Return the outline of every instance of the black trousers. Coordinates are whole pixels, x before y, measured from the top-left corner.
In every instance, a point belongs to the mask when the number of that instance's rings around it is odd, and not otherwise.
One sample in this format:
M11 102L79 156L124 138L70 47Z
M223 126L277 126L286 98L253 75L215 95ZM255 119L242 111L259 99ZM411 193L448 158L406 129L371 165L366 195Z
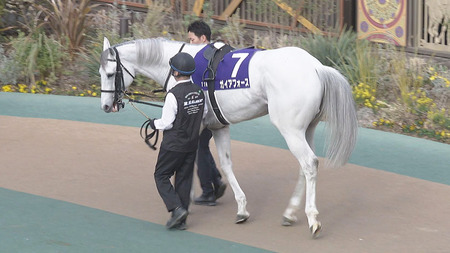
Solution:
M197 172L200 182L201 187L204 195L210 195L214 193L213 185L218 186L221 181L221 175L219 171L216 166L214 159L210 151L209 144L210 140L212 136L212 132L209 129L205 128L200 135L199 140L197 163L198 168Z
M155 180L158 191L166 206L169 212L180 206L188 210L190 202L190 193L192 185L193 173L194 166L196 155L196 151L188 152L178 152L166 150L161 148L159 153L154 175ZM170 178L175 174L175 186L172 185Z

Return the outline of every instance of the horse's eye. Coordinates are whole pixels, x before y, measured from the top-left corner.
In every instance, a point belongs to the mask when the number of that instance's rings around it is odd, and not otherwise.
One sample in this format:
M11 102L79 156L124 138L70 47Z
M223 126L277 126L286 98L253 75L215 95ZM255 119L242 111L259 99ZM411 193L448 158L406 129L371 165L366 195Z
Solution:
M109 78L112 78L114 75L114 73L110 73L112 74L107 74L108 79Z

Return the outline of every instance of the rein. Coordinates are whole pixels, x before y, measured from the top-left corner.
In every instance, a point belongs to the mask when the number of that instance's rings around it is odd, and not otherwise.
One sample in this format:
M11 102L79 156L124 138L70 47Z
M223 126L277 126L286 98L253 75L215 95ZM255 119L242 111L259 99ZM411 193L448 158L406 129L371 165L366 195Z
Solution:
M156 145L158 141L159 135L159 130L156 129L149 133L150 122L153 120L144 113L144 112L134 105L134 103L138 103L157 107L162 108L163 106L158 104L137 100L130 97L135 95L142 96L150 98L154 98L154 97L147 95L139 93L132 93L125 91L124 77L122 69L126 71L134 80L135 77L122 63L120 59L118 51L116 47L112 47L115 53L115 59L108 59L108 61L116 62L115 85L115 90L105 90L101 89L101 92L110 93L114 93L114 102L117 106L117 111L118 111L125 106L124 102L122 101L124 94L128 99L130 104L140 113L148 119L141 125L140 131L140 135L151 149L156 150ZM167 87L172 71L169 71L168 75L165 81L163 89L153 91L154 93L167 91ZM184 42L178 52L182 51L185 45ZM149 142L154 136L155 138L153 143Z
M159 138L159 130L155 129L149 135L148 131L150 126L150 121L151 123L152 119L149 119L143 123L140 129L140 135L144 140L144 141L152 150L156 150L156 145ZM150 141L155 135L155 139L153 143L150 142ZM143 134L143 130L144 130L145 136L145 138Z
M133 102L144 104L152 106L160 107L162 108L163 106L152 103L135 100L130 98L129 101L133 107L137 110L142 114L147 117L147 121L145 121L141 127L140 132L141 137L143 138L145 142L151 149L156 150L156 146L159 136L159 132L157 129L153 130L149 135L148 130L152 120L144 114L135 106L134 106ZM163 89L155 90L154 89L153 93L162 92L166 92L167 90L168 81L169 81L172 72L170 69L169 72L166 78ZM185 43L184 42L177 53L181 52L185 45ZM150 141L155 135L155 140L152 145ZM147 95L142 94L136 94L147 97L152 97ZM145 138L143 135L143 129L145 133ZM130 94L126 93L127 97Z

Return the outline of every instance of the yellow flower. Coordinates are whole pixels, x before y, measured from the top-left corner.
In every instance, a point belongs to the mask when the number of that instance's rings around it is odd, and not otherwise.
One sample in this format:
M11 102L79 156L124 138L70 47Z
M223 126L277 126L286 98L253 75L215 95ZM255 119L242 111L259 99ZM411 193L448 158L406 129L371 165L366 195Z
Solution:
M12 90L11 85L6 85L2 87L2 91L5 92L11 92Z
M81 93L80 96L85 96L85 94L83 93Z
M77 90L77 87L76 86L72 86L72 90Z
M377 126L377 122L376 121L372 123L373 126Z
M436 78L435 76L432 76L428 79L433 80L437 79Z
M98 95L96 94L98 93L94 92L93 91L92 96L96 97Z

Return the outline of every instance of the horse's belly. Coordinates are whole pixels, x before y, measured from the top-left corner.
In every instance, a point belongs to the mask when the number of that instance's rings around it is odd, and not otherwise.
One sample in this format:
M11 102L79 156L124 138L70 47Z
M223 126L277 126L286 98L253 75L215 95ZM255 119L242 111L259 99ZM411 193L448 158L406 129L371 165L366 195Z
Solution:
M268 112L267 106L267 102L264 98L264 96L256 95L253 89L238 89L236 90L224 90L215 92L217 102L226 120L227 120L232 124L266 115ZM212 110L209 110L210 113Z

